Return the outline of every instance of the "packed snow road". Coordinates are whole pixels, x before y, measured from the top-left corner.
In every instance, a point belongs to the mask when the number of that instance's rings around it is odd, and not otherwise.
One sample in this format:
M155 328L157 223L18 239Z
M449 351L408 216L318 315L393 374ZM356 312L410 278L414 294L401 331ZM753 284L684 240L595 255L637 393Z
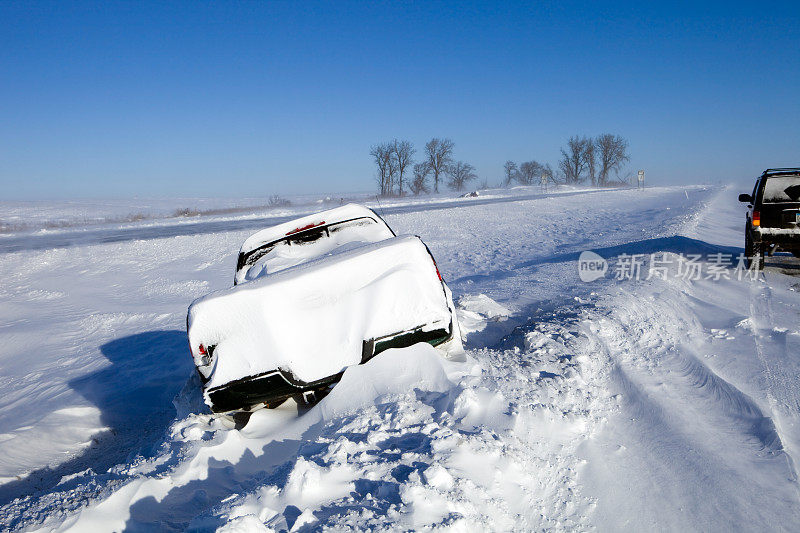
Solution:
M249 233L240 231L0 254L0 331L3 396L0 400L0 526L13 529L150 530L376 528L551 529L796 530L800 524L796 465L800 448L800 295L793 265L773 261L757 280L735 267L741 248L742 218L735 191L694 187L601 192L391 214L385 218L398 233L416 233L429 245L457 300L470 360L450 364L425 345L385 352L365 365L349 369L330 395L312 409L259 410L240 431L203 412L185 339L185 307L195 297L230 284L238 246ZM593 250L609 263L605 277L582 283L577 261L584 250Z
M182 217L144 218L140 221L124 223L98 223L72 226L69 222L56 220L53 224L65 223L65 228L0 234L0 253L49 249L84 245L114 243L135 240L145 240L244 230L256 230L275 225L330 207L332 202L283 208L264 213L241 215L196 217L192 216ZM443 198L439 196L432 200L406 198L377 201L375 197L364 196L364 202L384 215L400 214L470 206L470 207L545 198L547 194L536 192L537 187L517 187L509 190L502 190L476 197ZM602 191L587 189L553 191L550 195L561 197L577 194L584 195ZM138 216L129 214L133 219Z

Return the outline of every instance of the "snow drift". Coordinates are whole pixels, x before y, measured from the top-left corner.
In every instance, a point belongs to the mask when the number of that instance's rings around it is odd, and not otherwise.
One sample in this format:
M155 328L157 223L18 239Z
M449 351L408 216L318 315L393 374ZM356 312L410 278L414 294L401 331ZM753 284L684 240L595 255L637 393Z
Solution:
M772 256L758 280L680 279L676 260L667 279L617 280L612 266L606 276L586 284L579 279L576 261L587 248L610 260L623 254L739 254L744 214L732 190L675 187L622 191L604 190L493 205L476 202L396 212L387 220L401 233L418 232L436 256L462 309L472 320L467 343L469 364L453 364L425 344L384 352L364 365L351 366L327 398L309 410L288 402L277 409L256 411L245 428L236 431L195 406L203 403L196 377L182 389L178 413L160 427L155 412L165 404L152 390L180 390L192 370L185 352L185 301L226 285L238 249L224 249L247 238L253 226L209 234L0 254L1 340L4 395L0 399L0 474L10 480L0 486L0 528L11 530L414 530L552 530L797 531L800 527L797 469L800 454L799 271L794 258ZM116 422L130 419L133 406L140 411L134 423L157 431L138 442ZM81 447L95 435L90 422L115 430L85 453ZM70 413L69 426L46 417L74 407L93 409ZM122 349L99 351L105 342Z

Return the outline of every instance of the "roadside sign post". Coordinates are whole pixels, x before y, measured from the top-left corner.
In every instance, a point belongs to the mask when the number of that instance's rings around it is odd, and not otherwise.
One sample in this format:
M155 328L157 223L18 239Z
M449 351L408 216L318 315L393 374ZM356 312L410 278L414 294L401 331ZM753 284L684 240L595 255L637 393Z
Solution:
M644 188L644 184L645 174L644 170L639 170L638 173L638 184L637 188Z

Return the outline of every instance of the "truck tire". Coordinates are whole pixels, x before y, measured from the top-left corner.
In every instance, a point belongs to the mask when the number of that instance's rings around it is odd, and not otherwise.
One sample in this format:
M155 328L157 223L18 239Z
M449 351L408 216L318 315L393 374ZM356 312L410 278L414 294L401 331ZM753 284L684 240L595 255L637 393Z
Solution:
M745 258L746 266L750 269L757 270L762 270L764 265L764 247L762 242L757 244L753 242L750 235L749 228L746 228L745 243Z

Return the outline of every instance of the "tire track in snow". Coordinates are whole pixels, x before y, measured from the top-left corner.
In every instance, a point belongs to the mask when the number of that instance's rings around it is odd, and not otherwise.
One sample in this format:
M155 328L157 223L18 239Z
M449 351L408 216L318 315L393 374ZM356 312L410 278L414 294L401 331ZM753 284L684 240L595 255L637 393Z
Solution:
M715 374L693 355L680 351L680 337L668 334L665 324L671 323L672 313L653 312L652 299L621 291L621 295L607 296L596 308L586 307L581 311L585 340L583 353L594 361L593 372L584 376L606 392L598 396L592 411L596 422L576 450L577 457L570 459L578 466L575 491L585 497L603 500L604 494L630 489L630 500L642 502L642 494L647 493L646 500L682 501L690 512L703 514L703 498L687 499L683 489L673 484L676 473L673 454L680 453L684 462L682 475L685 479L696 475L711 481L720 472L729 469L723 458L716 458L714 448L685 455L686 443L699 444L691 427L715 421L714 428L730 428L725 437L734 439L743 447L767 448L780 453L780 443L770 422L748 395ZM581 458L588 457L597 464L608 462L636 447L644 448L652 453L646 464L639 464L636 468L649 472L647 488L626 486L625 479L638 472L617 471L599 487L590 484L585 488L585 465L581 465ZM630 419L640 429L644 426L651 430L639 433L634 441L619 438L599 456L587 452L604 432L610 418L618 425L620 416ZM702 520L671 523L662 517L648 521L629 521L623 509L608 522L591 522L602 528L641 528L679 529L693 523L695 528ZM690 397L683 404L685 411L675 410L675 405L684 396ZM666 391L670 397L667 402L662 396ZM738 427L742 418L744 430Z
M595 462L586 481L599 490L598 478L626 476L626 482L615 489L604 488L598 525L619 527L620 521L635 529L654 527L672 529L692 529L708 523L735 525L763 523L782 524L791 515L796 524L797 510L777 518L770 516L767 503L770 493L797 503L797 486L794 468L773 420L750 395L717 374L704 363L704 339L709 335L687 304L691 288L688 283L670 280L641 284L606 297L597 304L601 314L592 320L597 335L612 358L614 366L612 388L622 394L621 411L598 440L600 444L586 453ZM666 504L662 508L644 505L634 494L643 492ZM734 509L722 518L713 511L716 506ZM607 458L608 467L597 467L602 458ZM792 480L786 487L780 485L787 477ZM621 495L631 491L627 501ZM752 477L742 475L753 471Z
M776 323L772 304L773 290L767 285L758 284L751 287L750 312L750 324L758 358L763 366L767 389L766 393L778 433L784 442L784 447L789 458L794 480L798 479L796 460L800 451L800 400L800 387L798 387L798 374L787 372L785 364L798 356L787 353L786 340L786 332L767 325Z

